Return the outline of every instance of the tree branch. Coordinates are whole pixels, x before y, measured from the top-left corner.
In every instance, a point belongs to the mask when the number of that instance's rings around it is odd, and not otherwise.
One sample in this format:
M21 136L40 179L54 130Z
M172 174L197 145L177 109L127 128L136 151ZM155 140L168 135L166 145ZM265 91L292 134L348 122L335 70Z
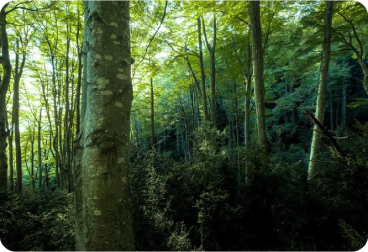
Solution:
M168 2L168 0L166 0L165 3L164 13L162 17L159 25L154 34L151 38L148 45L145 50L145 52L141 60L137 65L135 69L137 69L141 63L142 63L145 58L148 51L148 49L150 46L155 37L163 23L164 19L166 15L167 8Z
M24 2L23 2L16 4L13 8L8 11L5 12L6 15L17 9L21 9L29 11L34 11L34 12L42 10L46 10L50 8L51 6L55 4L55 1L51 2L51 4L49 6L42 8L31 9L26 7L20 6L18 5L32 3L32 1L26 1Z
M336 151L343 157L345 157L347 156L343 151L336 141L336 140L327 129L327 127L323 127L323 126L320 121L316 118L314 116L308 109L306 112L308 117L311 119L314 124L318 126L318 128L322 131L321 133L327 137L333 146Z

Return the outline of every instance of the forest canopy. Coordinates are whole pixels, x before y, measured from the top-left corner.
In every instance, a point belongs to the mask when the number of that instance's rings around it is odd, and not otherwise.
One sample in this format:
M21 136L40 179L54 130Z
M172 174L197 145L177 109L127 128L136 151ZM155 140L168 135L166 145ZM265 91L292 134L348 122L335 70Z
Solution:
M368 61L368 14L364 5L354 1L102 1L16 1L2 5L0 16L0 240L9 250L358 250L366 244L368 235Z

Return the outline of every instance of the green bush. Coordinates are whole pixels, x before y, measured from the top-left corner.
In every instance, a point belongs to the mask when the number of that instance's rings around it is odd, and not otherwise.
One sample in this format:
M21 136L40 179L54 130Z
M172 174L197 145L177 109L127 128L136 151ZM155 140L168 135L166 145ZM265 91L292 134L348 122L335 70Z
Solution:
M56 192L52 193L48 192L29 191L25 190L19 195L9 195L7 199L0 206L0 225L1 239L5 247L11 250L22 250L27 251L32 250L58 250L63 251L70 250L74 250L75 246L74 237L74 203L71 195L63 192Z

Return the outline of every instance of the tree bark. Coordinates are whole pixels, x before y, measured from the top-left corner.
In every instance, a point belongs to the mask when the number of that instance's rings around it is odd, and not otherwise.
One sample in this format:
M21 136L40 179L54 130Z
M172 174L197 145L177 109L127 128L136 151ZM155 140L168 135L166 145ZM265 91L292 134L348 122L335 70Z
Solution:
M65 102L64 125L64 145L65 161L63 166L61 170L64 179L63 184L68 190L70 193L72 190L72 186L70 178L71 170L71 152L70 145L71 131L69 121L69 110L70 112L69 103L69 59L70 35L71 29L68 25L67 28L67 37L66 48L65 71Z
M341 125L342 130L345 130L346 126L346 113L347 95L347 90L348 84L345 84L345 80L343 83L342 90L342 98L341 115Z
M57 103L58 105L57 98L56 75L55 62L55 57L53 49L50 47L51 56L52 70L52 90L53 98L54 106L53 104L54 110L54 118L55 130L55 134L53 138L52 144L55 154L55 161L56 175L57 187L59 188L61 184L60 179L59 170L60 160L59 145L58 147L59 141L59 134L58 117L59 113L58 112Z
M329 93L329 99L330 115L330 128L332 132L334 129L334 124L333 115L334 111L333 106L333 100L332 93L331 89L328 89Z
M249 40L249 36L248 34L247 51L247 60L246 81L246 89L245 108L244 129L244 144L246 148L246 150L249 150L250 146L250 111L251 91L252 93L251 87L251 83L253 71L251 61L252 61L251 48L250 42Z
M208 122L209 119L207 107L207 101L206 86L205 84L206 78L204 70L203 55L202 46L201 27L201 19L202 18L198 17L198 39L200 59L201 76L202 96L203 103L204 121L207 122Z
M151 145L152 151L155 147L155 134L154 117L154 98L153 85L153 81L152 77L150 81L151 87L151 119Z
M76 208L76 250L134 250L134 245L128 185L129 151L130 121L130 113L132 98L131 67L129 18L129 2L85 1L84 5L85 9L85 23L86 31L84 35L86 59L84 63L85 68L86 100L82 129L75 142Z
M35 135L35 131L33 128L32 133L30 141L31 139L31 178L32 188L35 188L35 181L34 164L34 147Z
M204 20L202 17L203 31L205 38L205 40L208 50L210 54L211 68L211 122L214 127L216 127L216 74L215 59L216 39L216 29L217 31L216 24L216 18L214 13L213 22L213 30L214 28L212 47L208 41L205 26Z
M16 187L17 192L22 192L22 162L21 149L20 136L19 113L19 91L20 79L22 75L25 63L26 57L25 52L22 53L22 61L19 66L19 55L20 49L19 42L17 39L16 44L16 48L15 71L14 81L13 94L13 108L12 115L14 126L15 143L16 165L17 180Z
M14 190L14 175L13 156L13 122L11 119L10 123L10 127L7 127L9 132L8 137L8 144L9 162L9 188L12 193Z
M42 188L42 163L41 146L41 124L42 112L42 108L41 106L39 114L38 127L37 147L38 155L38 173L39 171L38 186L39 190L43 189Z
M6 27L6 13L5 11L9 3L6 3L2 8L0 12L0 36L2 57L1 63L3 67L3 74L0 86L0 191L5 191L7 188L7 178L8 162L6 152L8 132L5 126L6 110L6 94L9 86L11 75L11 65L10 61L8 43L8 39Z
M249 12L251 24L252 40L252 52L254 75L254 87L256 107L257 120L258 138L258 143L261 149L261 161L264 168L266 164L268 157L268 146L266 132L265 109L264 99L265 93L264 87L263 72L263 56L262 39L262 35L260 17L260 1L249 1Z
M78 10L78 21L77 28L76 41L77 45L78 61L78 77L77 84L75 101L76 111L76 124L75 137L80 131L80 106L81 92L82 72L82 54L81 49L79 43L80 22L79 13L79 8Z
M320 70L320 79L318 91L315 117L323 126L325 111L325 105L327 84L327 80L330 58L331 29L333 8L333 1L326 1L325 19L324 38L323 49ZM308 170L308 180L312 179L314 175L316 167L318 155L320 151L321 139L322 136L317 125L314 125L313 137L312 138L310 156L310 160Z

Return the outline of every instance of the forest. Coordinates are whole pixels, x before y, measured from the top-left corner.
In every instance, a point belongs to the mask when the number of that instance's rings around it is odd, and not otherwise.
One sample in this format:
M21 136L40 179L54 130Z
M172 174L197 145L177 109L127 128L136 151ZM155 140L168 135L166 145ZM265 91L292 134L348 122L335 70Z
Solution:
M308 250L356 251L366 246L368 234L368 10L358 1L155 1L53 1L17 0L2 4L0 16L0 239L3 246L12 251L75 251L94 250L105 251L142 250L227 251Z

